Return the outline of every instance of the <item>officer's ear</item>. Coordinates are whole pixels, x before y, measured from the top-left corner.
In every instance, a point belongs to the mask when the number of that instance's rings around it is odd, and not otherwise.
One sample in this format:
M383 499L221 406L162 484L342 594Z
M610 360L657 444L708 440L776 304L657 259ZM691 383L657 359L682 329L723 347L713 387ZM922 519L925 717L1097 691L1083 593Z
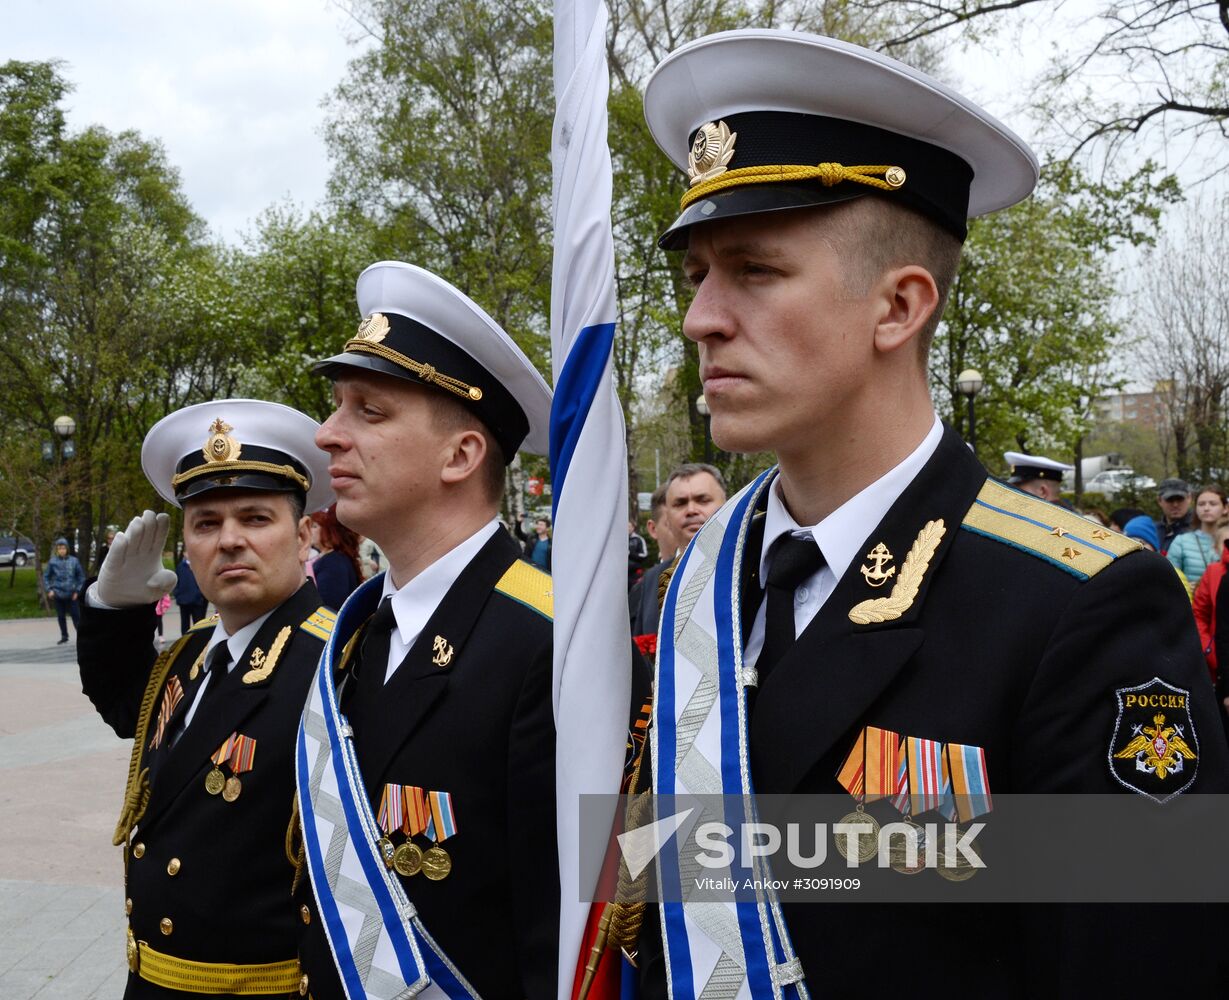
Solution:
M441 471L441 481L447 484L460 483L478 474L482 467L487 456L488 448L486 437L480 430L475 427L456 431L448 438L444 461Z
M877 304L877 320L874 332L874 345L877 352L892 353L916 341L925 329L940 302L940 294L934 278L928 270L918 265L907 265L886 271L874 285L871 293Z

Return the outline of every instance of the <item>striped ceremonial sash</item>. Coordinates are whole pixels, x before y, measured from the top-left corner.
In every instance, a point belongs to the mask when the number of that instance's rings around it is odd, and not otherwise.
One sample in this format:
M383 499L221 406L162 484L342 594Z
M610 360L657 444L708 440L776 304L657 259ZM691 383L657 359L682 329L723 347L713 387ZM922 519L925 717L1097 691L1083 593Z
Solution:
M476 1000L477 995L428 933L395 874L386 868L376 846L382 832L366 795L353 744L352 730L339 709L333 678L335 661L350 638L375 610L382 592L382 573L357 589L341 609L334 631L325 645L302 717L297 740L296 783L307 865L325 932L348 1000L407 1000L412 997Z
M732 499L700 529L687 548L667 592L660 626L655 699L651 726L654 803L660 821L675 796L706 796L725 795L725 816L708 807L696 809L696 823L718 822L733 826L758 820L750 773L746 687L756 683L756 672L743 664L739 596L740 568L746 554L747 531L758 499L773 480L766 472ZM672 1000L802 1000L809 997L775 891L768 887L738 901L691 900L701 881L696 853L676 835L664 845L657 858L662 932ZM749 867L738 856L725 868L704 868L703 875L770 885L771 871L766 858L755 858ZM850 782L859 785L865 781L864 757L845 761Z

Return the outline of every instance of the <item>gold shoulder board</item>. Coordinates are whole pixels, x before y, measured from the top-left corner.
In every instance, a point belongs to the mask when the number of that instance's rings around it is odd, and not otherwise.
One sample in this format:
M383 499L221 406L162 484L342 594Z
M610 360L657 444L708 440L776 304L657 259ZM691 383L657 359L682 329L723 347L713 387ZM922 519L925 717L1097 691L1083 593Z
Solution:
M553 621L553 600L552 577L526 562L517 559L508 569L495 586L495 590L535 611L548 620Z
M1081 579L1091 578L1118 558L1141 548L1140 543L1075 513L992 480L988 478L962 522L962 528L1002 542L1029 553Z
M326 607L321 606L299 625L300 629L324 641L329 640L335 625L337 616L335 612Z

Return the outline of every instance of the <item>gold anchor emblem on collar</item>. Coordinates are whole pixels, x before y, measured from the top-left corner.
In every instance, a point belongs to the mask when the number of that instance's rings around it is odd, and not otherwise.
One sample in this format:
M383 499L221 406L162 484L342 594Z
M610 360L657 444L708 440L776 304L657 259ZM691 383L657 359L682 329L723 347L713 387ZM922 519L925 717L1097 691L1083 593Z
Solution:
M870 587L877 588L882 586L896 574L896 568L892 566L885 569L885 564L893 561L894 557L883 542L879 542L865 557L874 565L866 564L859 568Z
M433 642L434 655L432 661L433 664L440 667L445 667L449 665L454 655L454 648L442 635L436 635Z

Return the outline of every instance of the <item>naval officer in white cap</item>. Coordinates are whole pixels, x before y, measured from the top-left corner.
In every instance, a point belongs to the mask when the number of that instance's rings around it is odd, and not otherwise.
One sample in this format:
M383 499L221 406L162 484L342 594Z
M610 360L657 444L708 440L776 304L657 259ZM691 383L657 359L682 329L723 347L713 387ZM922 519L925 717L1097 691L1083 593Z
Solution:
M521 549L497 520L507 466L519 449L542 455L547 449L551 392L522 351L479 306L439 276L407 263L380 262L362 272L356 287L362 321L341 352L315 367L333 382L335 409L316 437L327 453L339 520L377 543L391 566L350 596L325 655L331 686L307 710L299 795L310 883L299 890L307 915L300 952L314 1000L421 990L424 977L450 997L555 998L559 890L555 838L555 736L552 708L552 596L550 576L520 560ZM356 763L338 785L328 762L352 752ZM388 946L372 954L377 929Z
M77 649L83 687L104 720L123 738L134 740L127 789L114 843L125 851L128 999L212 995L284 997L302 982L296 955L298 914L289 891L295 868L286 853L287 809L294 792L294 740L305 695L334 617L303 572L310 539L308 514L331 503L326 456L314 446L317 421L284 405L249 399L223 399L177 410L151 428L142 447L142 469L163 500L183 509L184 545L202 592L218 610L157 656L152 644L156 603L177 580L161 563L169 516L146 510L117 535L97 581L88 588Z
M645 112L653 138L687 178L679 214L660 243L678 251L694 294L682 330L697 346L714 439L724 450L775 453L780 464L730 500L694 538L672 582L662 613L648 775L655 793L827 793L862 800L896 793L900 744L958 755L955 790L973 815L991 802L962 792L1116 792L1150 798L1147 809L1187 792L1229 789L1229 763L1184 595L1161 559L1050 504L997 483L935 414L927 384L927 353L961 254L967 218L1009 206L1029 196L1039 174L1035 157L1017 136L953 90L898 61L830 38L784 31L744 30L703 37L668 55L646 84ZM741 997L847 996L901 989L928 997L963 987L978 996L1069 995L1136 985L1124 924L1063 911L863 906L791 898L778 909L770 891L726 904L696 897L695 843L679 836L658 859L664 903L646 916L638 959L646 995ZM1138 693L1166 700L1168 721L1186 734L1183 767L1140 769L1132 734L1154 723ZM1183 948L1181 977L1206 988L1216 949ZM883 800L867 809L883 822L901 818Z
M1034 456L1019 452L1010 451L1004 453L1004 458L1010 468L1010 472L1007 483L1048 502L1066 506L1061 497L1063 475L1074 470L1074 466L1055 461L1043 456Z

